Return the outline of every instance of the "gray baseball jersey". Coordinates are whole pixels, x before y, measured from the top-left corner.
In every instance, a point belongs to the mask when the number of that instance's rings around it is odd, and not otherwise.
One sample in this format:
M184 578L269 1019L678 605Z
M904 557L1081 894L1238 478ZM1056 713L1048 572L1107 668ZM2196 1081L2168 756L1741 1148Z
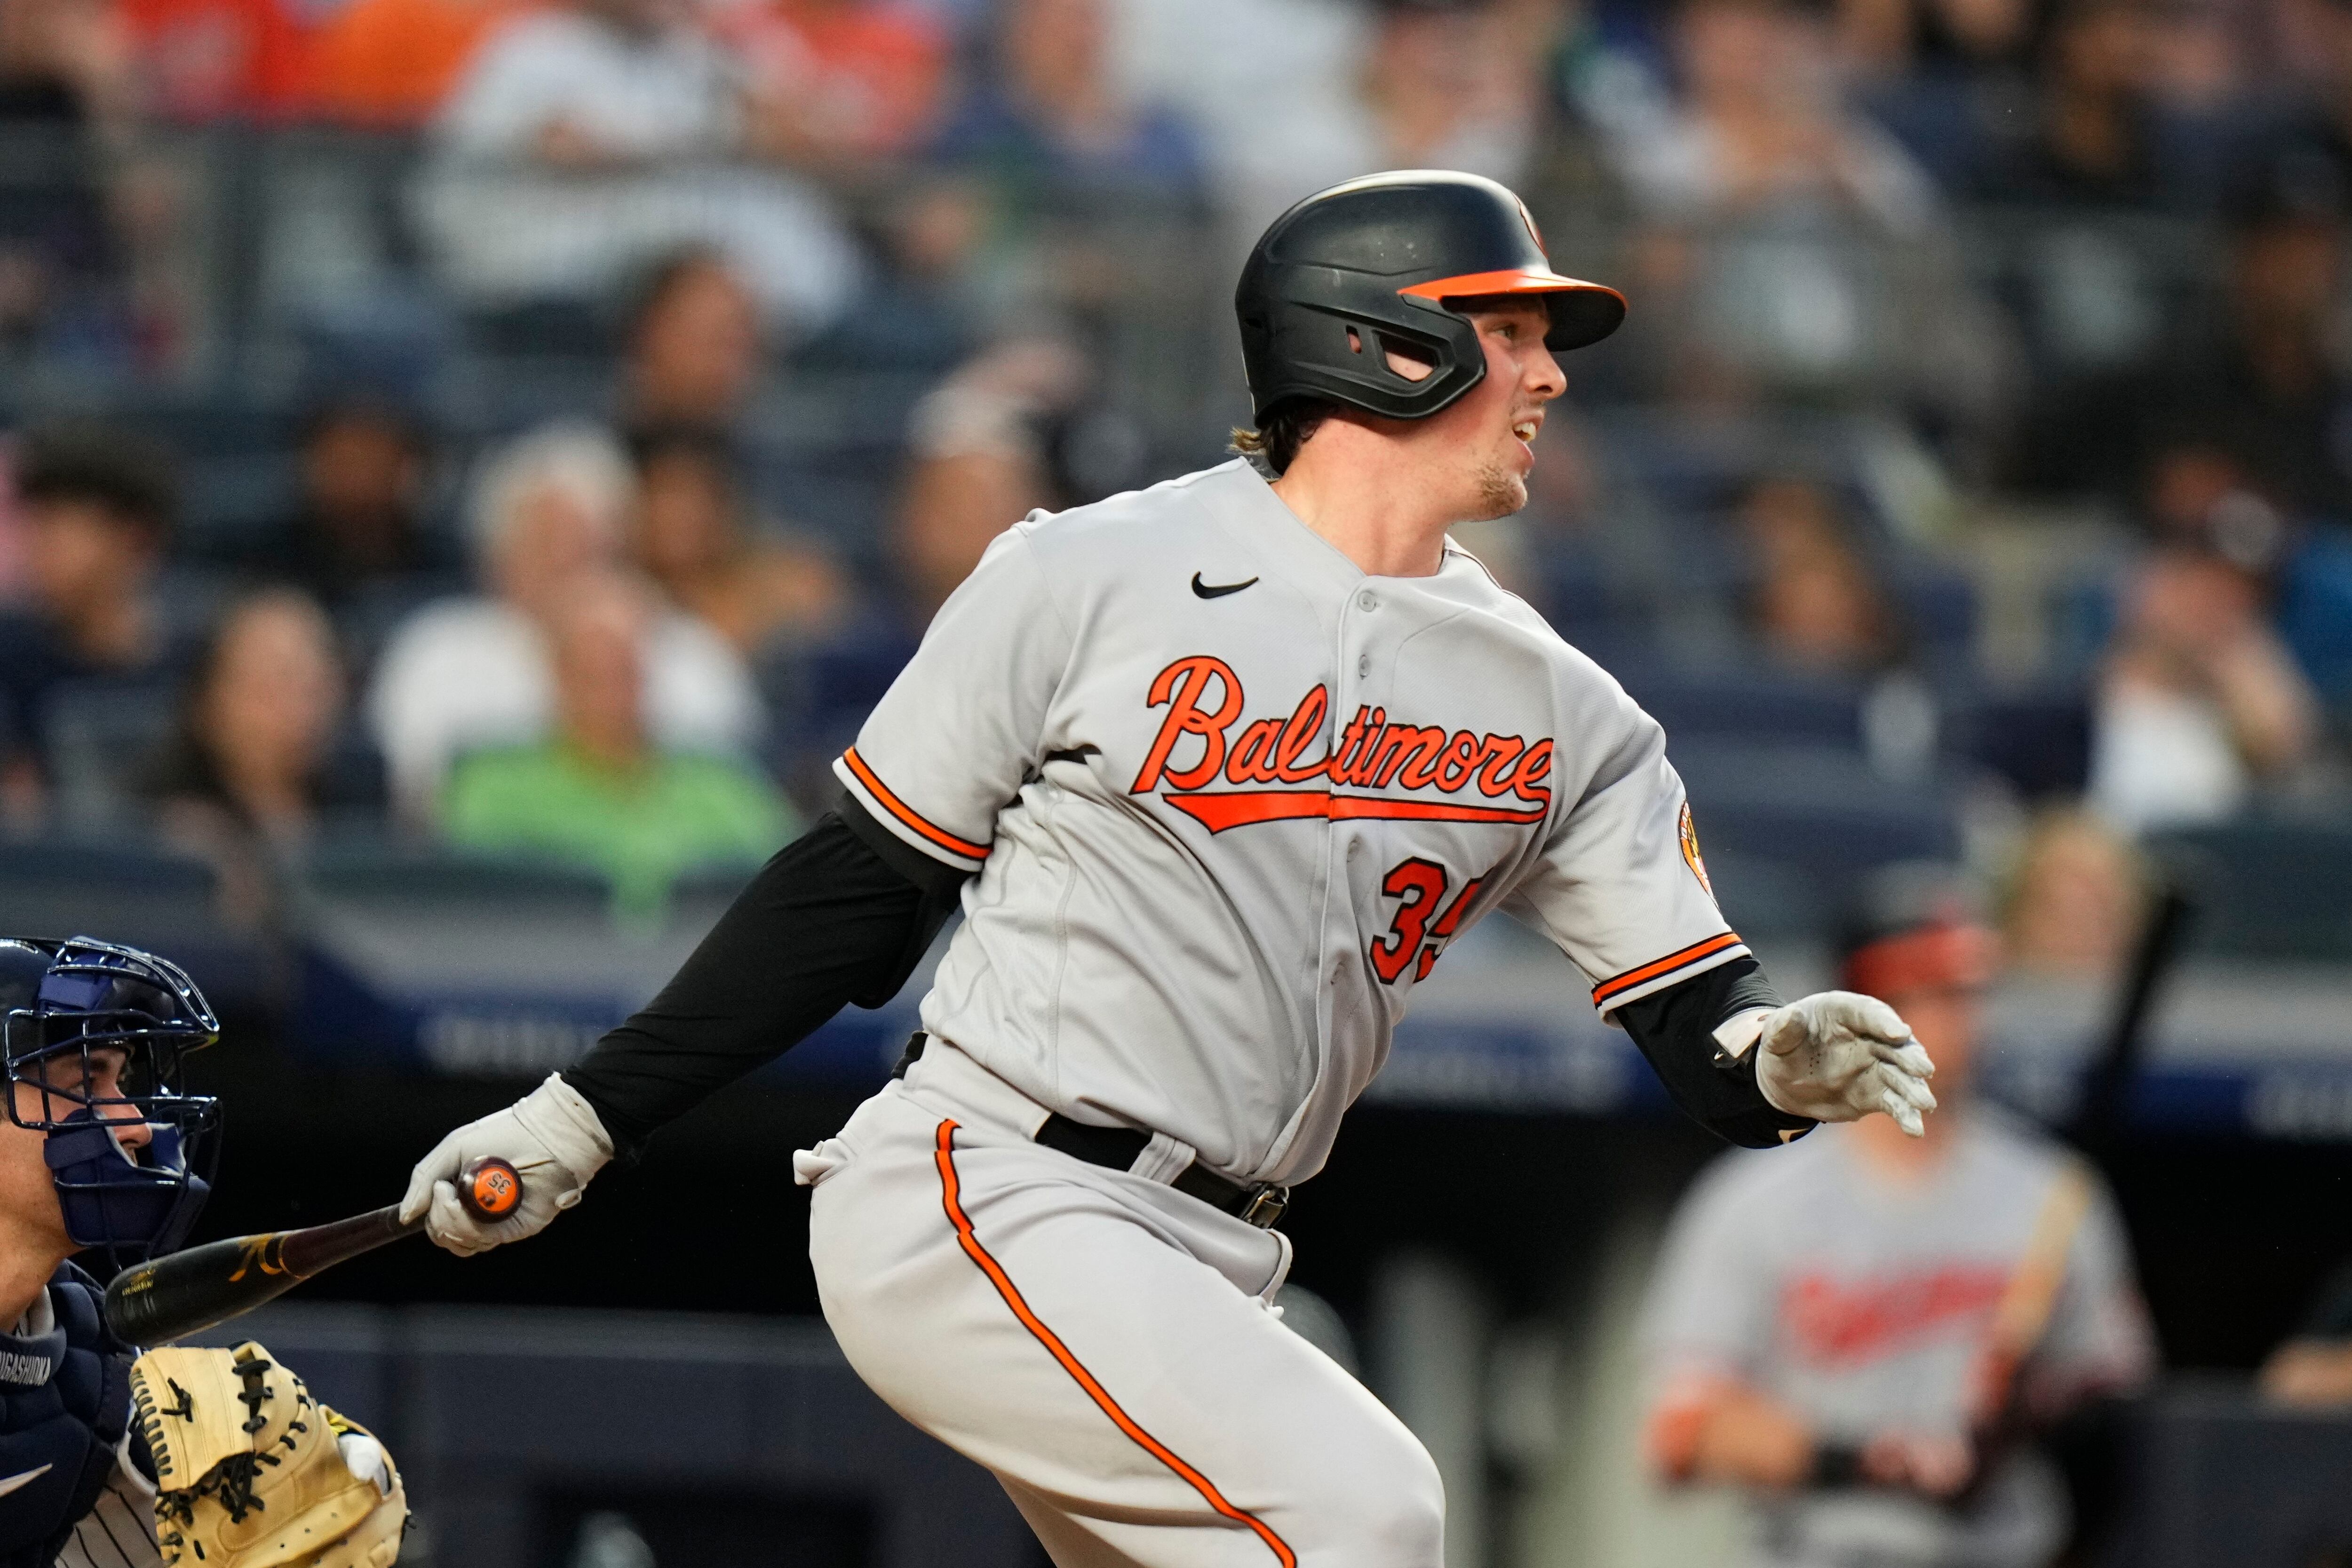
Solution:
M835 772L866 808L913 847L977 875L922 1013L922 1022L1041 1104L1085 1121L1152 1129L1237 1179L1292 1182L1320 1169L1344 1111L1381 1067L1411 992L1449 942L1497 906L1536 925L1589 976L1602 1012L1746 953L1715 905L1661 730L1611 679L1458 548L1427 578L1370 577L1302 523L1248 465L1235 462L1059 515L1034 514L1004 533L948 604Z
M1726 1156L1704 1175L1675 1215L1660 1264L1648 1316L1650 1349L1661 1384L1660 1426L1671 1426L1680 1393L1716 1376L1732 1378L1780 1400L1831 1441L1859 1443L1884 1430L1962 1435L1990 1326L2069 1155L1990 1106L1955 1114L1949 1153L1916 1188L1890 1185L1854 1152L1851 1130L1830 1127L1767 1160L1744 1152ZM2062 1537L2064 1506L2053 1476L2031 1458L2012 1462L1969 1510L1955 1512L1892 1493L1833 1492L1785 1499L1768 1506L1767 1560L1780 1563L2028 1564L2044 1561ZM2061 1408L2085 1390L2130 1386L2148 1375L2155 1355L2120 1223L2102 1190L2074 1231L2063 1284L2024 1384L2042 1409Z

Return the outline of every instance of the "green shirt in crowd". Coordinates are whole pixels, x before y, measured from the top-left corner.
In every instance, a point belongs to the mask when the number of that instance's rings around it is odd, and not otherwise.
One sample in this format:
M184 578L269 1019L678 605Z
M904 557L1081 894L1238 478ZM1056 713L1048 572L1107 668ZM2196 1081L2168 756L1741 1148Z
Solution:
M598 765L561 742L532 746L480 752L459 760L445 793L443 820L451 842L469 847L540 855L600 871L613 882L616 910L635 920L658 916L673 880L682 872L716 863L763 861L798 831L792 808L765 777L743 764L717 756L654 752L639 769L623 772Z

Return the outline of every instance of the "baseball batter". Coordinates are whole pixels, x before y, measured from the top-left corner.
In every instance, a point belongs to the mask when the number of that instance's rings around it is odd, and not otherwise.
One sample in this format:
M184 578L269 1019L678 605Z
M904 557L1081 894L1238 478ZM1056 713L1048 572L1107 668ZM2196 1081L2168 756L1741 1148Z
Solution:
M845 794L814 830L778 855L653 1004L516 1106L452 1132L416 1168L404 1205L452 1251L474 1252L541 1229L606 1161L853 1002L877 1006L900 986L952 908L962 910L899 1077L793 1168L814 1189L811 1255L826 1317L859 1373L903 1415L995 1472L1059 1564L1434 1566L1443 1502L1428 1456L1366 1390L1277 1321L1290 1246L1276 1226L1291 1188L1320 1169L1346 1110L1378 1071L1412 991L1454 939L1499 907L1550 936L1691 1112L1737 1142L1764 1147L1876 1110L1918 1130L1932 1065L1884 1003L1834 992L1783 1006L1716 906L1661 731L1613 682L1445 538L1449 525L1517 510L1546 406L1565 389L1554 355L1612 331L1625 308L1614 291L1555 273L1522 203L1486 179L1415 171L1356 180L1302 202L1269 228L1245 267L1236 298L1256 421L1240 461L1009 529L950 602L836 770ZM463 1161L488 1152L516 1162L531 1194L517 1215L486 1226L459 1210L451 1180Z

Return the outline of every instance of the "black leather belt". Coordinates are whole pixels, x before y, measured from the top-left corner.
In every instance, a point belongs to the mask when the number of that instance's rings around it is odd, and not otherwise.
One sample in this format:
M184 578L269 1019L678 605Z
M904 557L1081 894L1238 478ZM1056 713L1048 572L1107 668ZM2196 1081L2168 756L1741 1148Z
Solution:
M1195 1160L1167 1184L1263 1229L1274 1227L1283 1216L1288 1203L1288 1187L1272 1184L1236 1183ZM1152 1140L1150 1134L1131 1129L1088 1125L1053 1112L1034 1136L1036 1142L1091 1163L1118 1170L1130 1170Z
M1236 1183L1195 1160L1167 1184L1262 1229L1271 1228L1281 1220L1290 1198L1286 1185ZM1052 1112L1034 1134L1034 1142L1095 1165L1129 1172L1151 1141L1151 1135L1133 1129L1092 1126ZM893 1078L902 1078L910 1065L921 1058L928 1036L918 1030L893 1070Z

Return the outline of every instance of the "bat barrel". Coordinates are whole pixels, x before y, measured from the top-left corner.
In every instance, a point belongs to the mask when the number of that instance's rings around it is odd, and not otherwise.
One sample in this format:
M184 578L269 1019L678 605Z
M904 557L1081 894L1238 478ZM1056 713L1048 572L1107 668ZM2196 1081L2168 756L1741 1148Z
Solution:
M119 1274L107 1289L104 1309L107 1324L123 1342L143 1347L166 1343L234 1318L268 1301L327 1267L407 1234L393 1206L326 1226L224 1239L140 1264Z
M152 1347L207 1328L276 1297L299 1281L275 1256L284 1233L216 1241L139 1265L118 1275L108 1289L103 1308L108 1325L119 1338L134 1346Z

